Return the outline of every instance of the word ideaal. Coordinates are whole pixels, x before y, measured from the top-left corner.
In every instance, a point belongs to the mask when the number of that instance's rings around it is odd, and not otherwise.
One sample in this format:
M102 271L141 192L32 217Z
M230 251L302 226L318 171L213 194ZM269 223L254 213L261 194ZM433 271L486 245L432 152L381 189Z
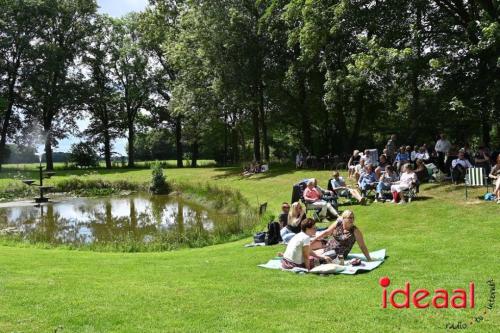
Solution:
M383 287L382 296L382 308L387 308L388 298L390 303L395 309L410 308L410 300L416 308L423 309L432 305L435 309L448 308L451 303L451 307L456 309L469 307L474 309L475 305L475 286L473 282L469 283L468 293L465 289L453 289L451 299L449 296L450 293L446 290L441 288L434 290L434 296L426 289L420 288L411 293L411 287L410 282L406 282L404 289L393 289L388 297L386 288L390 285L390 280L388 277L384 277L379 280L379 284ZM401 303L397 303L394 298L398 295L403 295L405 300ZM424 299L429 296L432 296L431 302L424 302Z

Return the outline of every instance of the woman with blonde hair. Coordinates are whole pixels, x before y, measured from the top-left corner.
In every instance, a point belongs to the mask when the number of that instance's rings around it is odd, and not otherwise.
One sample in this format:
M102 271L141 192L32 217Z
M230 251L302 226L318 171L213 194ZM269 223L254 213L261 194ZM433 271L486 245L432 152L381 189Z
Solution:
M292 205L288 215L287 224L284 228L282 228L280 232L282 240L286 245L290 239L294 236L301 231L300 225L302 221L306 219L305 211L302 206L300 202L294 202Z
M345 258L347 257L355 243L357 242L367 261L371 261L371 258L363 237L361 230L354 224L355 220L353 211L345 210L337 220L324 231L316 235L311 241L312 248L324 247L321 249L316 251L317 254L327 256L334 259L341 255ZM327 244L323 247L320 241L329 236L332 237L325 243Z

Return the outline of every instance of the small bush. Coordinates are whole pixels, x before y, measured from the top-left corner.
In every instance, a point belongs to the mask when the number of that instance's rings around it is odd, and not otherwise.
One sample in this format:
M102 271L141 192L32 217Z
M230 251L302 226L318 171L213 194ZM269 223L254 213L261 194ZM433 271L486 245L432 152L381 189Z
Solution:
M89 143L82 142L72 145L71 149L70 158L69 162L73 163L76 167L94 167L99 166L99 156L96 151L93 145Z
M170 190L169 186L165 178L161 164L157 162L153 164L152 169L152 178L151 182L150 191L154 194L167 194L171 191Z

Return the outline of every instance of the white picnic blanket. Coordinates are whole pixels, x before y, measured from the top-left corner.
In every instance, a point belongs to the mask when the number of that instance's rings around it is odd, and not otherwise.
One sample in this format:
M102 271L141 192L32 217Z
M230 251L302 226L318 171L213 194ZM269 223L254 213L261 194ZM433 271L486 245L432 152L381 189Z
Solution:
M366 257L362 254L352 253L347 256L346 260L357 258L361 259L361 265L356 266L352 266L348 264L344 266L344 270L337 273L351 275L355 274L359 271L370 271L381 265L384 261L386 256L386 250L382 249L374 252L370 252L371 262L366 262ZM258 265L259 267L271 269L279 269L285 271L289 271L297 273L308 273L307 269L299 268L295 268L288 270L281 268L281 257L276 257L268 261L266 264Z

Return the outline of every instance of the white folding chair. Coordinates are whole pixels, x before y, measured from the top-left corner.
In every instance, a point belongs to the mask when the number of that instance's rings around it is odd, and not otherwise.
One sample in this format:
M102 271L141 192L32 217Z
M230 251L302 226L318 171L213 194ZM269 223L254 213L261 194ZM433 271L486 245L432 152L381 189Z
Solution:
M488 191L488 181L484 168L479 168L475 167L477 168L468 168L467 171L465 178L465 196L467 201L468 195L468 187L480 187L484 186L486 187L486 191Z

